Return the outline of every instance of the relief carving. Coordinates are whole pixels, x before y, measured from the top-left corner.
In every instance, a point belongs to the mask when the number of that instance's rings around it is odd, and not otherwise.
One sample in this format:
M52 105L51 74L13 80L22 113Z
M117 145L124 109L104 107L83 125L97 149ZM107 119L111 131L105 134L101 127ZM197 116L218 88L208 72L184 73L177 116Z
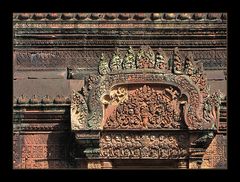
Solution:
M136 67L136 56L132 47L130 45L130 47L127 53L124 58L122 65L123 69L135 69Z
M118 48L116 51L115 51L110 63L110 68L112 72L117 71L122 69L122 64L123 58L122 60L121 55Z
M117 89L113 89L110 93L110 94L107 98L105 95L105 97L101 99L101 102L106 105L117 105L128 99L128 92L126 88L124 87L118 87Z
M221 92L219 90L218 92L214 92L214 93L210 95L208 94L204 101L203 111L203 115L204 119L208 122L212 122L214 125L214 127L217 127L218 122L219 118L220 110L220 106L221 100L223 96Z
M93 128L98 127L98 123L101 116L101 108L100 97L98 94L97 88L96 87L99 81L99 77L95 75L89 75L85 80L85 84L82 88L80 92L77 92L73 90L71 108L71 116L72 130L75 130L87 128Z
M84 127L84 125L86 121L88 112L88 108L85 100L82 94L79 93L75 91L73 91L73 95L71 107L71 120L72 120L71 124L72 130L76 130Z
M155 54L149 46L141 47L136 56L131 46L122 61L119 49L117 49L109 64L103 53L99 63L99 75L90 76L85 80L85 84L80 93L84 99L82 112L88 112L79 118L87 118L81 123L86 123L84 127L89 128L97 128L101 126L107 129L113 128L117 129L126 128L136 129L143 128L157 128L161 129L166 128L181 129L185 123L189 129L198 129L211 128L218 119L218 110L215 102L208 101L208 97L211 97L205 75L201 66L194 62L193 53L189 53L184 60L180 53L178 48L174 48L173 59L170 59L167 66L168 58L161 48ZM136 89L131 91L127 88L136 83L140 85L134 88ZM103 114L109 106L113 107L107 116ZM209 106L210 102L214 106ZM154 87L150 86L155 83Z
M127 129L134 128L132 129L151 128L180 128L183 119L181 116L180 105L178 99L180 95L179 91L178 91L171 87L160 90L156 90L146 85L137 89L131 94L129 94L128 99L119 104L116 109L112 114L107 120L104 126L105 129Z
M185 73L186 75L190 76L194 74L195 73L195 69L196 65L195 67L194 62L193 54L191 53L189 53L186 58L185 61L184 67Z
M159 48L156 54L155 67L157 69L163 70L167 69L167 63L166 65L167 61L167 58L165 52L160 48Z
M99 72L101 75L105 75L109 73L110 72L107 59L106 58L104 54L102 53L99 64Z
M173 73L176 74L183 74L183 68L184 64L183 63L182 56L181 56L178 48L177 47L174 49L173 60Z
M101 169L102 167L101 162L99 161L89 161L87 165L87 168L90 169Z
M155 64L155 55L151 48L152 47L146 46L142 46L137 54L136 63L136 67L141 69L148 68L153 68Z
M126 158L137 159L181 159L185 158L188 154L187 147L187 137L184 135L176 136L156 134L157 133L143 133L139 135L138 134L120 133L112 133L108 134L103 132L100 142L100 157L109 159L120 158L128 159Z

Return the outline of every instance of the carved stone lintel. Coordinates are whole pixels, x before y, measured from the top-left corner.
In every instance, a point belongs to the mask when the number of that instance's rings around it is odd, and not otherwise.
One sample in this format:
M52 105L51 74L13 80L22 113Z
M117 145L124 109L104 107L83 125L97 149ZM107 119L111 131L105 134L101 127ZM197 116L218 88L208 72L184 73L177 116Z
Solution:
M189 163L189 168L192 169L200 169L201 167L201 165L202 161L200 160L190 160Z
M112 169L113 165L112 167L112 162L110 161L102 161L102 169Z
M87 163L87 168L90 169L112 169L112 162L108 160L88 160Z
M180 135L178 136L159 134L153 132L149 133L134 134L115 132L109 133L103 133L100 142L100 157L103 159L162 159L186 159L188 154L187 147L188 147L186 135Z

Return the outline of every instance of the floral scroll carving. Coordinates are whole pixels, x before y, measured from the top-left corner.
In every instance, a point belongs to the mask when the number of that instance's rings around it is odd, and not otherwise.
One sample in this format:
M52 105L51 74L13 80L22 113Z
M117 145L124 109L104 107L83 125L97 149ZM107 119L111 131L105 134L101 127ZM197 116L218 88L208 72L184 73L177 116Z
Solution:
M92 129L97 128L99 124L99 120L101 119L102 115L102 111L99 93L97 90L98 89L97 85L99 81L99 77L95 75L89 75L85 80L85 84L79 92L73 90L71 108L71 126L72 130L76 130L85 129L87 128Z
M178 101L179 95L180 97L180 92L172 87L168 87L164 89L160 90L156 90L146 85L144 85L128 96L128 100L126 100L119 104L118 106L111 116L107 120L104 126L105 129L127 129L156 128L180 128L183 118L181 114L180 105Z
M71 109L72 112L71 117L73 122L71 123L72 125L72 129L74 130L78 129L83 128L86 121L88 110L88 108L85 100L82 94L79 93L75 91L73 91L73 95Z
M100 140L100 158L107 158L112 159L117 158L130 159L128 158L135 159L182 159L186 158L188 154L187 147L187 139L186 135L182 135L176 136L153 133L154 132L150 133L135 134L123 133L109 133L111 134L105 133L103 134Z

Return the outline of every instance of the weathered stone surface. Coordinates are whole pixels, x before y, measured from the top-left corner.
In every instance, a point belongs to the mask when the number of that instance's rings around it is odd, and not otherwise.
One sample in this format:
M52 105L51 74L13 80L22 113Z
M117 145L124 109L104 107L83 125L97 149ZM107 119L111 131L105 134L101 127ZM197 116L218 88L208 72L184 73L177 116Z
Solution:
M209 81L221 81L225 80L225 71L223 70L210 70L212 71L207 70L206 73L208 80Z
M58 95L66 96L70 96L71 92L70 91L70 81L65 79L20 79L18 80L14 80L13 83L13 92L15 97L18 97L22 95L23 94L29 98L30 98L34 95L38 95L39 97L43 97L47 95L54 98Z
M102 55L99 62L99 73L95 75L90 75L85 78L85 82L81 90L73 93L71 108L71 127L75 135L77 142L82 144L84 154L90 159L144 159L188 159L177 163L178 168L200 168L201 162L205 151L213 138L219 123L220 104L222 97L221 92L210 93L206 75L201 64L196 64L192 54L188 54L186 57L182 56L178 48L174 48L172 59L166 60L167 64L163 67L155 63L165 63L166 56L160 57L147 46L141 49L136 54L131 46L123 59L122 65L120 64L117 69L112 69L112 65L108 64L108 60ZM90 162L87 168L101 168L101 161ZM164 55L162 49L160 54ZM90 133L91 130L96 133ZM178 136L181 132L182 136ZM189 132L185 133L187 129Z
M227 139L226 135L227 127L227 106L226 102L227 88L227 13L222 13L13 13L13 70L14 84L13 163L14 168L64 168L99 169L118 168L122 169L201 168L226 168L227 159L226 154Z
M14 13L13 17L14 21L25 20L45 21L49 21L57 19L58 21L67 20L75 21L79 19L86 20L84 21L107 20L112 20L116 18L118 18L118 20L126 20L130 18L134 18L130 20L141 20L145 19L149 21L149 17L153 20L159 19L160 17L164 18L161 20L170 20L174 19L183 20L189 19L198 20L203 20L207 21L212 20L226 20L226 18L227 14L225 13Z
M28 79L66 79L67 77L67 69L63 70L55 71L40 71L28 70L30 71L26 70L18 71L14 72L13 78L15 79L13 80Z
M56 133L46 134L35 133L33 134L26 134L22 135L23 139L22 141L17 144L20 148L21 145L21 162L18 168L25 169L49 169L68 168L72 166L68 163L68 146L65 144L68 143L68 134L60 134Z
M225 135L217 135L211 143L207 150L206 151L203 157L203 162L201 166L202 168L211 169L217 168L222 169L227 169L227 155L228 157L227 150L227 136Z
M222 81L218 80L220 81L209 81L209 84L211 88L211 92L215 92L216 91L221 90L222 93L226 96L227 96L227 84L226 80L220 80Z

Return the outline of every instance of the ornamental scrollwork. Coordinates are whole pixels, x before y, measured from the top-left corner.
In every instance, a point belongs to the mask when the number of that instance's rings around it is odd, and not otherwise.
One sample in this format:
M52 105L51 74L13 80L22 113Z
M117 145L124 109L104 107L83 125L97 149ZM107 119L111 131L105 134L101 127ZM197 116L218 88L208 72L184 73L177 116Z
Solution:
M128 95L128 99L126 99L118 105L116 109L107 120L104 126L104 129L131 129L154 128L181 128L179 127L184 124L182 122L183 120L183 114L181 113L180 104L178 100L180 97L180 92L172 87L168 87L164 89L160 90L156 90L146 85L137 89L132 93Z
M99 88L97 86L99 82L99 76L95 75L89 75L89 76L85 78L85 83L81 90L78 92L73 90L71 106L71 124L72 130L87 129L85 128L93 129L98 127L100 118L102 117L102 110L100 101L100 97L98 93Z

